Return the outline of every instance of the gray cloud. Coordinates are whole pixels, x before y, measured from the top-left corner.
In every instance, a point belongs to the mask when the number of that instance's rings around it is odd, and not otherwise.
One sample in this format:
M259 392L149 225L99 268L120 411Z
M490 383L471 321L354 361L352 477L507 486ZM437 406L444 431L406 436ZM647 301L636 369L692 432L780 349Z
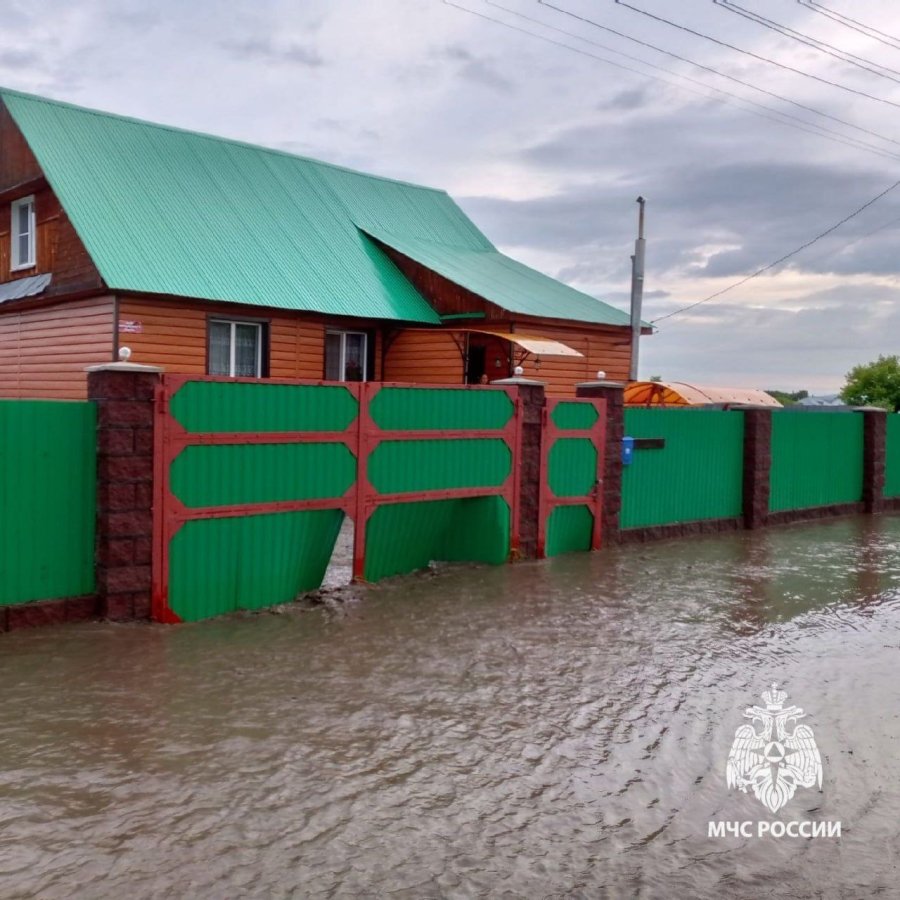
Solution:
M646 88L632 88L618 93L607 99L600 101L596 107L600 112L617 111L630 111L642 108L650 100L650 91Z
M311 68L318 68L325 65L325 60L314 46L295 43L278 44L270 37L256 37L237 40L221 41L220 46L231 54L234 58L245 61L259 61L289 63Z
M514 90L513 82L499 73L495 61L490 59L477 56L463 46L451 45L438 52L437 57L455 65L456 75L474 84L505 92L510 92Z
M874 172L852 172L841 166L828 167L797 163L728 163L707 165L701 170L674 170L653 173L644 183L648 197L648 259L659 274L689 267L696 278L736 277L748 274L816 236L885 187L885 176ZM622 266L610 261L629 254L634 232L634 188L599 178L596 184L574 186L554 196L522 201L469 197L462 204L503 243L522 247L585 250L585 259L563 271L571 278L610 276ZM845 224L836 232L789 263L796 272L885 275L900 272L900 257L895 251L898 222L874 236L867 233L900 216L900 188L870 212ZM696 252L704 246L729 246L701 261Z
M846 373L854 364L896 351L893 335L900 333L900 289L876 285L845 285L805 295L799 301L803 309L763 308L746 305L712 306L699 309L698 314L661 324L659 333L642 340L642 373L663 373L663 377L761 387L805 388L815 392L839 389Z
M43 59L41 55L34 50L12 49L0 50L0 66L11 69L38 67L43 65Z
M13 0L3 19L16 41L0 59L5 82L89 105L275 146L381 174L447 188L495 243L522 259L625 308L639 194L648 197L647 318L670 312L754 271L838 220L895 179L895 163L788 127L715 99L635 75L432 2L391 0L369 5L356 0L230 0L227 16L213 0L160 0L151 7L139 0L45 0L39 13L24 0ZM714 383L815 389L836 388L850 365L895 349L900 297L891 286L900 224L870 233L900 216L899 190L784 266L689 314L668 320L645 343L644 371ZM882 108L661 28L647 35L653 42L891 137L892 119ZM683 0L679 18L777 58L798 50L733 17L711 15L709 0ZM508 5L589 36L599 36L521 0ZM900 91L857 72L853 83L900 103ZM873 0L884 29L900 29L900 12L886 0ZM625 31L648 25L610 3L610 24ZM841 81L846 75L812 54L803 65ZM625 51L681 71L677 64L605 37ZM715 84L766 104L778 102L720 81ZM866 52L891 66L890 49L872 46ZM821 37L840 43L832 25L821 21ZM786 7L778 14L788 22L808 14Z

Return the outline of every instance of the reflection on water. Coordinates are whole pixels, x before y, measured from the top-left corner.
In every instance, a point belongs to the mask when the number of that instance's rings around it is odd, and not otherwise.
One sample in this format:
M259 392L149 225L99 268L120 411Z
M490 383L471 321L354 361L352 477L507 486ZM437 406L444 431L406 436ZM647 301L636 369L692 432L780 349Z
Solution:
M85 897L746 897L897 896L895 867L900 803L900 680L895 676L900 646L900 518L863 519L665 543L493 569L463 567L371 588L344 610L294 610L174 628L96 624L4 636L0 644L0 897ZM742 712L772 680L780 682L809 714L826 768L824 791L800 790L777 819L842 820L842 840L707 838L707 821L770 818L753 797L725 790L723 765Z

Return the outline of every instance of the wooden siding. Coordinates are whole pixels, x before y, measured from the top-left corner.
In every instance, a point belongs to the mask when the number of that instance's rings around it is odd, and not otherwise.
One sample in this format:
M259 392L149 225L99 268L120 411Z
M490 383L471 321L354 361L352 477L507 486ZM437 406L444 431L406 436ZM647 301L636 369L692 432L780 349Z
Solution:
M0 283L45 273L53 273L51 285L42 297L50 297L69 293L104 290L102 280L88 253L52 190L47 185L38 163L4 105L0 102L0 195L4 196L0 208ZM36 266L12 273L10 255L11 201L30 195L35 196L36 236Z
M413 382L436 384L463 384L463 360L459 347L451 334L437 329L433 331L410 329L389 337L384 365L384 381Z
M522 364L525 377L545 382L547 395L551 397L573 397L577 383L595 380L597 371L602 369L609 380L627 381L630 355L630 342L627 330L586 325L581 328L573 323L563 326L540 320L518 319L483 326L501 332L519 332L524 335L541 336L560 341L581 353L582 357L542 357L538 369L535 357L528 356ZM402 332L389 344L385 364L385 380L456 384L463 383L464 364L454 336L459 341L465 340L465 333L446 329L433 331L412 329ZM507 369L497 370L494 362L500 346L509 347L505 342L497 342L489 336L471 333L471 343L487 346L486 371L490 379L508 377ZM513 348L513 365L523 356L520 348ZM502 351L504 367L508 349Z
M468 313L482 314L485 320L508 318L508 314L478 295L458 285L389 247L376 241L379 246L436 311L440 315L458 315Z
M48 187L35 191L36 239L36 265L28 269L11 272L10 230L11 222L10 203L0 204L0 283L7 282L39 274L52 273L52 283L41 297L49 297L76 292L103 290L102 280L88 253L52 191Z
M34 398L39 399L83 399L87 396L85 366L113 361L114 299L106 296L4 313L0 317L0 397L8 399Z
M42 176L42 171L38 162L4 104L0 101L0 192Z
M119 302L119 345L131 348L133 362L162 366L166 371L189 374L207 374L207 322L210 317L215 317L263 321L269 323L269 376L275 378L322 380L324 376L324 343L326 326L347 330L373 331L372 323L348 321L332 322L306 314L277 312L253 307L149 298L122 297ZM381 338L380 329L375 329L374 353L376 377L380 377ZM140 333L131 333L121 330L128 323L139 323Z
M534 378L545 382L547 395L553 397L574 396L576 383L595 380L597 371L604 371L608 380L627 382L631 356L630 333L628 329L575 323L561 324L545 320L520 318L509 324L512 331L543 336L559 341L582 353L583 357L542 357L540 369L536 369L534 357L528 357L523 364L526 377Z

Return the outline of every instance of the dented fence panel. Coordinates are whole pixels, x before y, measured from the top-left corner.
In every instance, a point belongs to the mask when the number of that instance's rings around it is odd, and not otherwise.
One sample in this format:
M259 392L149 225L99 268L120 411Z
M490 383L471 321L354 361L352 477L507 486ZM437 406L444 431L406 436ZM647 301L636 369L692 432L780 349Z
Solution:
M519 404L514 391L495 387L432 388L405 385L312 383L164 376L156 396L153 615L159 621L192 621L241 609L254 609L285 602L320 585L345 515L354 519L354 577L371 581L420 568L433 560L504 562L517 547L518 464L521 429Z

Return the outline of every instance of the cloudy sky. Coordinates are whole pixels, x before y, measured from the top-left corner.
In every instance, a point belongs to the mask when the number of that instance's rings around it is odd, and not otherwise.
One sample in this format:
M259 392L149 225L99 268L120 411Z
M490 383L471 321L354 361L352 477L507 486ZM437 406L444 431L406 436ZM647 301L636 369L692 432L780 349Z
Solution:
M897 37L875 39L791 0L742 0L739 6L855 56L857 65L834 58L705 0L627 0L634 6L821 79L806 77L663 24L608 0L546 0L552 5L741 80L758 91L637 44L533 0L459 0L459 5L577 49L568 49L431 0L44 0L0 0L0 84L106 110L261 143L398 178L446 188L504 252L624 308L627 303L638 194L648 197L648 254L644 318L657 319L730 285L826 230L900 179L900 11L892 0L822 0L822 6ZM836 391L850 366L900 349L900 187L787 263L692 311L660 322L657 334L643 341L641 374L703 383Z

